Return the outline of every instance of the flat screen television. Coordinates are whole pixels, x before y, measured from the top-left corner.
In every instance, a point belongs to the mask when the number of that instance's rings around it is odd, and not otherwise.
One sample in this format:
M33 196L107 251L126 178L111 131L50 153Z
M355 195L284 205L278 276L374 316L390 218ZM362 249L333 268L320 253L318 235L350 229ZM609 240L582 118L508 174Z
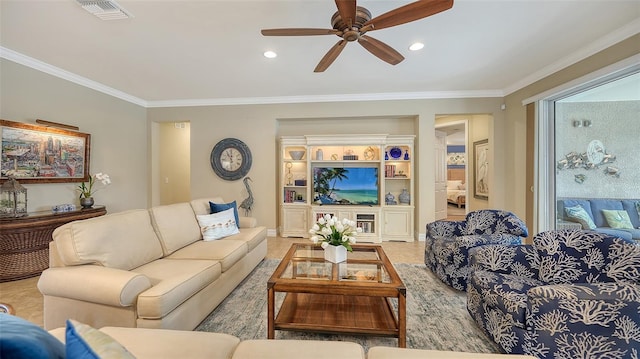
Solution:
M378 174L378 168L372 167L315 167L313 170L314 201L318 204L333 205L378 205L379 201Z

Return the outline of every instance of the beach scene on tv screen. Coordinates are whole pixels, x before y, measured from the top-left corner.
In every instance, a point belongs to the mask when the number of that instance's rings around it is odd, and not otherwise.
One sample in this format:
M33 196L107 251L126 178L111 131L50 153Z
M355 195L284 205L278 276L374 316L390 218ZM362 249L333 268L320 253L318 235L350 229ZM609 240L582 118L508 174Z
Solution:
M377 205L379 196L378 189L378 168L346 167L318 167L314 169L314 200L316 204L366 205Z

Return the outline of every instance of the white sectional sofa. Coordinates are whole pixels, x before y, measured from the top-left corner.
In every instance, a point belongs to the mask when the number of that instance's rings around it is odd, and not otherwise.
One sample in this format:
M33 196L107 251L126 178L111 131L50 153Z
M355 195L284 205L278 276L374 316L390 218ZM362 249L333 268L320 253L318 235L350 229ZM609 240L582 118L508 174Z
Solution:
M50 247L50 267L42 273L37 286L44 297L44 329L64 327L66 319L73 319L96 328L111 326L192 330L263 260L267 253L266 228L257 225L254 218L240 217L239 234L212 241L203 241L196 215L210 214L209 202L226 203L220 198L203 198L188 202L110 214L100 217L68 223L56 229Z

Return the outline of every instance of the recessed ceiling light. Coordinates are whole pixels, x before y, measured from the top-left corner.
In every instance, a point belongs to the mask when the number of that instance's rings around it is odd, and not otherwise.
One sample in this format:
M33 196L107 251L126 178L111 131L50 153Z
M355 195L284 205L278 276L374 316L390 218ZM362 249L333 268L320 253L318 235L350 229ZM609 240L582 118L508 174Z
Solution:
M419 42L417 42L410 45L409 50L414 51L416 51L422 49L424 46L424 44Z
M265 51L264 54L265 57L268 58L273 58L277 57L277 54L273 51Z

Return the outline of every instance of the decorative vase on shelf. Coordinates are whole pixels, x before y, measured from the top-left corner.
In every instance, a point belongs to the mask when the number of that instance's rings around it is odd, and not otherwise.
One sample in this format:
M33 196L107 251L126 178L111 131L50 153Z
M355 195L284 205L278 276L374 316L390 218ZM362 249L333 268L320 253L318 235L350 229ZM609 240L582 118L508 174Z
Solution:
M318 149L316 152L316 160L321 161L323 160L323 151L322 149Z
M389 160L389 156L387 151L385 151L385 158L384 156L385 160Z
M82 197L84 198L80 198L80 204L82 207L83 208L90 208L94 205L94 201L93 197L88 197L86 198Z
M344 262L347 258L347 248L341 245L337 246L332 245L328 245L324 250L324 256L325 260L333 263L337 263Z
M400 204L410 204L410 195L407 189L403 189L399 196L398 196Z
M404 156L404 160L409 160L409 157L408 150L405 150Z
M394 205L398 203L395 200L395 196L390 192L385 195L385 203L388 205Z

